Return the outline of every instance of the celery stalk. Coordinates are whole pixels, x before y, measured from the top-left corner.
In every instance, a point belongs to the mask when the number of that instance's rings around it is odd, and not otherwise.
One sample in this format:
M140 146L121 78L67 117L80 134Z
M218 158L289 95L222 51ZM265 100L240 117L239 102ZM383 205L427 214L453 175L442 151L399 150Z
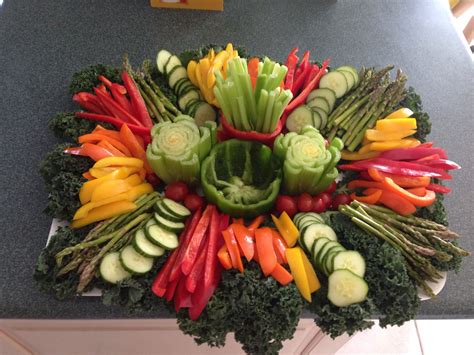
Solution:
M256 103L258 104L260 100L261 92L262 88L263 90L267 79L267 76L264 74L259 74L257 77L257 79L255 89L255 95L254 93Z
M232 125L233 125L232 117L231 112L230 105L227 101L222 94L220 89L216 86L215 86L213 91L216 98L220 104L222 110L227 121Z
M269 93L269 95L268 100L265 112L265 118L263 122L262 132L267 133L271 132L270 131L270 127L272 119L272 114L276 96L276 91L274 90Z
M252 127L248 119L247 113L245 107L244 99L242 96L238 96L240 97L237 97L237 101L240 112L241 118L241 122L244 130L247 131L252 131Z
M266 109L268 102L269 93L265 90L261 90L261 96L260 98L258 108L259 106L258 116L256 122L256 131L261 132L263 131L264 121L265 121Z

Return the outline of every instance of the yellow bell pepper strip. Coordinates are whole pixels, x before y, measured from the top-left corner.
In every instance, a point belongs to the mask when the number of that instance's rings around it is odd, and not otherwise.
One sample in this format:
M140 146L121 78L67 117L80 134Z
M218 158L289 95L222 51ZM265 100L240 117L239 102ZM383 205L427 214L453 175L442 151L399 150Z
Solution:
M131 175L124 180L127 183L131 186L136 186L142 183L143 181L143 180L138 174L135 174Z
M303 250L301 250L301 254L306 273L308 280L308 282L310 293L312 293L318 290L321 286L319 280L313 267Z
M95 202L104 199L108 198L117 194L129 191L133 187L123 180L111 180L105 182L96 188L93 192L91 198L91 202Z
M196 77L196 70L197 62L193 60L192 60L188 63L187 68L187 72L189 80L196 86L197 86L198 88L199 84Z
M307 275L305 265L302 257L303 253L302 249L299 246L294 248L290 248L286 250L286 255L290 269L296 285L303 298L310 302L311 302L311 294L308 276Z
M405 130L390 132L381 131L372 129L367 129L365 133L365 138L366 138L371 141L385 141L398 140L412 135L416 133L416 130Z
M107 181L120 179L124 179L130 175L129 169L125 168L120 168L104 176L87 182L83 184L79 192L79 198L82 205L90 201L93 193L95 189L103 183Z
M275 251L273 247L273 237L271 229L267 227L255 230L255 236L256 246L258 257L258 261L263 272L265 276L270 275L274 270L277 264L277 259Z
M134 186L128 191L126 193L129 198L130 201L134 201L139 197L144 194L147 194L153 192L154 190L153 186L149 183L144 183Z
M216 56L212 62L212 64L207 74L207 86L210 90L214 87L216 79L215 76L215 70L221 71L222 68L224 63L227 59L229 55L226 51L220 51Z
M279 220L276 216L272 215L272 219L279 232L286 242L289 247L293 247L296 243L298 239L299 233L297 228L287 213L285 211L281 214Z
M144 166L144 161L140 159L132 157L107 157L109 158L105 158L98 161L94 164L93 168L102 168L114 166L125 166L136 167L140 169Z
M393 112L384 118L385 119L389 119L406 118L410 117L413 115L413 111L412 111L408 108L401 108Z
M399 148L406 148L415 147L421 144L420 141L417 140L413 138L404 138L406 139L388 141L380 142L374 142L370 144L370 149L373 151L382 151L394 149Z
M367 153L371 152L371 148L370 146L371 142L368 143L370 144L364 145L359 149L358 153L364 154Z
M362 160L376 158L381 153L377 152L371 152L371 151L366 153L354 152L350 152L346 150L342 151L341 152L341 158L345 160Z
M137 206L135 203L128 201L118 201L95 208L91 210L85 218L75 220L71 223L70 227L74 229L80 228L92 223L100 221L133 211Z
M376 124L376 129L379 130L389 132L404 130L416 129L417 127L415 118L400 118L398 119L393 119L385 120L387 119L378 120Z

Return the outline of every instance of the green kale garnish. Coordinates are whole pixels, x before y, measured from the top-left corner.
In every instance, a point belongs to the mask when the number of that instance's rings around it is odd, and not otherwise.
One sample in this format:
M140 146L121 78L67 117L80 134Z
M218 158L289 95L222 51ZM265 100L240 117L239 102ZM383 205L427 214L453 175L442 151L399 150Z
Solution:
M419 208L415 214L418 217L430 220L443 225L448 226L448 221L446 211L444 204L444 194L436 194L436 199L434 203L427 207ZM439 183L438 181L434 183Z
M73 95L79 92L93 92L93 88L101 83L98 78L99 74L104 76L112 82L121 83L120 69L111 66L100 64L92 65L80 71L73 74L71 84L70 82L69 89L70 93Z
M245 269L243 273L232 270L223 272L222 281L200 317L195 321L190 320L184 310L178 314L178 323L181 330L186 334L193 336L198 344L206 343L211 346L224 346L227 333L234 332L236 341L240 342L244 351L250 354L276 354L283 346L282 342L292 338L299 320L303 307L302 299L294 283L282 287L272 278L266 278L261 272L256 264L252 262Z
M426 137L430 134L431 130L431 124L429 116L426 112L423 112L423 108L421 99L419 95L415 91L414 87L409 87L406 91L404 100L400 101L399 107L404 107L408 108L414 112L413 116L417 122L417 131L414 137L422 142L426 142Z
M77 141L78 137L82 135L87 134L93 131L96 126L100 124L107 129L112 129L115 127L107 122L102 122L92 121L76 117L74 112L61 112L51 119L48 124L49 129L53 131L54 135L58 138L61 138L69 140Z

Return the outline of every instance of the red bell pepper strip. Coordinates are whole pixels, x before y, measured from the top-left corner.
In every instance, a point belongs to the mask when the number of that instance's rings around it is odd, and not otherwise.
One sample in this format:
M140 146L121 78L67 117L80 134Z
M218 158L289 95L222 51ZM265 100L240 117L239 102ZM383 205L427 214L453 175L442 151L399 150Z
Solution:
M147 110L146 105L134 81L126 71L123 71L121 76L125 87L126 87L131 102L131 106L133 110L136 114L141 123L146 127L150 128L153 127L153 123Z
M437 184L430 184L425 188L428 190L434 191L436 193L446 194L451 192L451 190L449 187Z
M325 72L326 69L329 64L329 60L325 60L322 65L317 74L311 81L296 98L293 99L287 107L286 106L285 112L290 112L298 106L304 103L306 99L309 94L319 83L319 81ZM315 70L313 67L312 71Z
M434 142L426 142L421 144L417 147L420 148L431 148L434 144Z
M187 276L185 280L185 286L186 290L190 293L194 292L198 283L204 281L203 278L204 269L206 261L208 249L208 237L203 242L201 249L195 263L194 264L191 271Z
M175 292L178 284L181 278L178 278L174 280L169 282L166 289L165 295L165 299L169 302L174 298Z
M186 248L182 261L181 266L181 270L184 275L188 275L190 273L198 255L201 243L205 237L210 223L210 219L212 214L215 209L215 205L208 205L205 210Z
M129 149L120 141L107 135L103 134L102 135L99 131L96 133L92 133L83 135L78 138L78 142L80 143L93 142L99 142L103 140L107 141L111 144L117 149L127 156L132 156L132 155Z
M146 146L144 140L140 135L134 134L135 137L137 141L144 150L146 151Z
M277 257L278 263L283 264L287 264L286 251L288 247L285 241L277 231L272 229L273 245L273 247L275 251Z
M384 187L384 189L392 192L407 200L416 206L423 207L431 205L435 201L436 197L435 193L431 190L427 190L425 196L417 196L402 188L396 184L393 180L389 178L385 178L382 184Z
M242 218L234 218L233 216L232 221L233 224L237 224L244 225L244 219Z
M113 157L115 156L112 152L107 149L93 144L87 143L84 143L79 150L76 148L67 148L63 151L68 154L76 155L89 156L92 160L97 161L104 158L109 157Z
M178 313L181 308L188 308L192 306L192 293L188 291L186 287L187 283L186 284L187 279L181 278L178 283L177 286L174 297L174 306L176 313L177 311Z
M370 204L376 204L379 200L381 196L383 191L382 190L379 190L375 191L371 194L364 196L359 196L354 193L353 192L350 196L352 200L355 200L360 202L364 202Z
M112 99L96 88L93 89L95 93L104 107L105 107L117 118L121 120L126 123L130 123L139 126L144 126L137 118L133 117L130 113L126 111L116 102Z
M265 215L260 215L256 217L255 217L250 224L249 223L248 229L252 231L253 230L257 229L262 224L265 219Z
M125 157L126 155L116 148L106 140L103 140L95 144L98 146L106 149L109 151L117 157Z
M232 266L241 272L243 272L243 266L236 238L235 237L232 228L228 227L226 230L222 231L222 235L226 245L232 262Z
M458 164L452 161L444 159L440 159L436 160L430 160L418 161L419 163L420 164L429 166L435 168L446 170L456 170L461 168L462 167Z
M84 95L81 96L80 94L87 94L85 93L78 93L73 96L72 100L78 104L84 109L91 112L101 114L106 114L107 112L102 108L100 104L90 100L91 99L86 99ZM91 96L96 97L90 94Z
M113 99L126 111L135 117L135 113L132 109L131 103L125 95L127 94L127 91L125 87L121 85L114 83L113 83L110 89Z
M267 227L255 230L255 234L256 246L258 251L259 259L259 263L265 276L270 275L275 268L277 264L277 259L273 245L273 237L271 229Z
M288 70L285 79L285 83L284 88L289 90L292 91L296 73L296 66L298 61L298 57L296 55L292 55L290 54L287 61L287 66Z
M293 281L293 278L291 274L281 265L277 263L274 269L271 274L272 277L278 282L282 285L284 286Z
M226 214L221 214L219 220L219 231L221 231L227 228L229 224L230 216ZM221 238L217 238L219 239L217 240L222 242L222 241ZM221 243L221 244L222 245L224 243Z
M411 188L405 189L409 192L417 196L418 196L422 197L426 195L426 191L427 192L425 187L414 187L416 188Z
M311 69L309 75L307 75L305 82L304 81L303 87L306 87L311 81L318 73L319 71L319 67L315 64L311 66Z
M120 129L124 122L121 120L111 116L91 113L81 112L76 112L75 114L77 117L94 121L100 121L109 123L113 124L116 128ZM127 123L128 127L136 134L141 135L144 139L146 138L150 139L150 129L145 127Z
M210 287L213 279L214 279L215 267L217 260L217 255L219 248L219 237L222 230L227 227L228 221L228 215L219 215L216 207L211 215L211 219L209 228L209 232L207 240L207 248L204 268L203 275L204 281L205 286ZM221 224L224 225L221 230ZM227 218L227 225L226 221Z
M232 269L232 261L226 245L227 244L223 244L221 248L219 250L217 255L220 262L223 267L227 270Z
M103 75L99 75L98 78L106 87L110 89L112 85L112 82L104 76Z
M131 152L132 156L140 159L144 161L144 167L147 173L154 173L150 165L147 160L146 155L146 151L142 147L131 130L130 129L127 124L123 124L120 130L120 135L121 139Z
M404 176L386 173L377 170L373 168L369 168L368 173L369 177L378 182L382 182L386 176L387 177L391 178L396 184L402 187L426 187L430 182L430 178L424 176L420 177L416 177Z
M173 266L178 255L178 250L174 250L168 257L164 265L160 270L153 282L151 288L153 293L159 297L163 297L166 291L169 279L170 274Z
M290 58L295 57L297 57L296 54L298 51L299 50L298 47L296 47L292 49L289 54L285 63L286 66L289 67L289 64Z
M439 148L429 148L417 146L412 148L398 148L385 151L380 154L379 158L382 158L392 160L416 160L430 155L437 154L442 158L447 159L446 153L443 149Z
M237 224L233 224L229 227L231 227L233 231L242 252L245 257L249 263L253 259L255 246L254 240L252 236L252 232L247 228L243 225Z
M107 89L105 85L101 84L103 85L98 85L94 90L94 92L96 88L98 90L102 93L111 99L112 99L112 97L110 93Z
M196 289L192 296L192 305L189 309L189 315L191 320L195 320L199 318L200 315L205 308L209 300L212 296L217 288L221 278L222 271L222 267L217 262L215 265L216 270L215 271L214 278L211 283L211 285L207 287L202 283L199 284Z
M181 275L181 268L182 264L185 254L187 248L192 238L202 216L202 212L199 208L191 218L187 220L185 230L181 234L179 240L180 240L180 244L177 250L177 254L175 263L172 267L169 278L170 280L174 280Z
M303 85L310 74L312 70L312 66L309 62L309 58L310 52L306 51L299 66L300 67L302 68L302 72L296 77L291 91L296 98L297 95L303 87Z
M258 75L258 70L259 58L251 58L248 62L248 71L253 89L255 89L257 79Z
M420 162L424 161L437 160L442 158L438 155L440 154L432 154L416 160L412 161L413 162Z
M389 191L384 190L378 202L381 203L387 207L400 214L405 216L412 214L416 211L416 207L410 202L404 198L400 196ZM366 191L369 192L371 191Z

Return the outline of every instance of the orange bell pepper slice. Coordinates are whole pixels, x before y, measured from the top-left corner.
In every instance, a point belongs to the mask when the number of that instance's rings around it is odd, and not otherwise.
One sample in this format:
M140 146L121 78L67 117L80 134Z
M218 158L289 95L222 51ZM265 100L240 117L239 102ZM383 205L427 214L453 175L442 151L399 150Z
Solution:
M232 229L242 252L249 263L253 259L255 246L254 240L250 231L243 225L234 223L230 226Z
M277 231L272 229L273 242L273 246L276 253L277 259L280 264L287 264L288 262L286 258L286 250L288 247L285 241Z
M121 140L120 135L118 131L105 129L103 126L99 125L97 125L95 129L91 132L94 133L95 133L109 137L119 141Z
M250 230L254 230L260 227L260 226L263 222L265 220L265 216L263 215L259 215L249 224L248 229Z
M370 194L365 196L359 196L354 193L353 192L350 196L352 199L353 200L370 204L376 204L379 200L382 194L382 190L378 189L377 190Z
M244 219L242 218L234 218L233 216L232 221L232 223L235 224L244 225Z
M153 173L152 167L148 164L146 156L146 152L140 143L136 138L136 137L127 125L123 124L120 130L120 134L122 141L127 146L130 151L132 156L141 159L144 163L144 167L148 173Z
M265 276L271 275L277 264L277 259L273 245L273 238L271 229L267 227L255 230L255 235L256 245L258 252L259 259L259 263Z
M404 216L412 214L416 212L416 206L406 199L396 194L389 191L383 191L381 196L378 202L382 204L388 208Z
M252 88L256 89L255 88L258 74L258 70L259 58L251 58L248 62L248 71L252 85Z
M282 285L284 286L290 283L293 279L292 275L281 265L277 263L271 275L274 279Z
M78 142L81 143L91 142L91 143L95 142L99 142L104 140L108 142L117 149L121 151L124 155L128 156L132 156L130 151L121 141L104 134L101 134L100 131L96 133L94 133L86 134L79 137ZM113 132L117 134L119 133L117 132Z
M232 266L237 269L241 272L243 272L243 266L239 249L236 238L235 237L233 233L232 229L229 228L221 232L223 237L232 262Z
M351 180L347 185L347 186L349 189L353 189L362 187L371 188L385 189L382 184L383 183L375 181L359 180Z
M407 200L416 206L423 207L431 205L435 201L436 197L436 193L430 190L426 190L426 196L418 196L411 193L398 185L390 178L386 177L382 183L385 189L394 193Z
M124 157L126 156L123 152L116 148L110 143L106 140L103 140L96 143L97 146L102 147L108 150L114 154L114 156L119 157Z
M217 255L220 262L224 269L228 270L232 268L232 263L231 258L226 245L224 244L219 250Z
M426 191L427 191L425 187L417 187L413 188L405 189L409 192L417 196L418 196L422 197L426 195Z
M82 174L83 177L88 180L92 180L96 178L89 172L86 172Z
M376 181L381 182L387 177L391 178L396 184L402 187L427 187L430 183L430 177L414 177L398 175L382 172L374 168L369 168L368 173L372 179Z

